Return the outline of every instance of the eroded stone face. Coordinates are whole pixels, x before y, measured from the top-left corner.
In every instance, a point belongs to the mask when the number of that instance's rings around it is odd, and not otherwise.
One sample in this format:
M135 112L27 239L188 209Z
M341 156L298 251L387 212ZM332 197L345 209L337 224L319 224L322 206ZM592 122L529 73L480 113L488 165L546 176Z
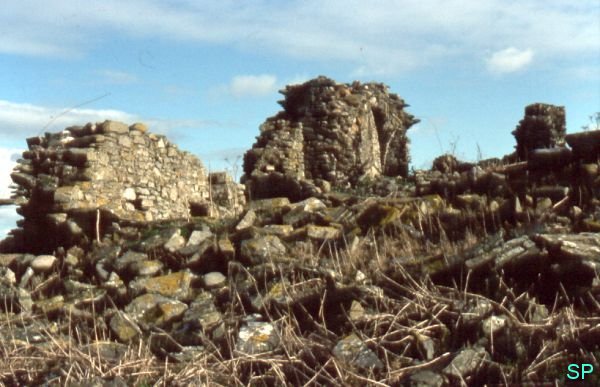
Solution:
M364 84L357 82L350 84L339 84L325 77L320 77L299 85L288 86L282 92L286 98L281 103L285 110L266 120L260 128L261 132L251 150L246 153L244 160L245 177L251 198L287 196L295 200L310 196L324 181L334 186L355 185L360 179L373 178L380 175L407 176L409 159L406 132L409 127L419 121L403 110L407 105L397 95L388 93L386 85L374 83Z

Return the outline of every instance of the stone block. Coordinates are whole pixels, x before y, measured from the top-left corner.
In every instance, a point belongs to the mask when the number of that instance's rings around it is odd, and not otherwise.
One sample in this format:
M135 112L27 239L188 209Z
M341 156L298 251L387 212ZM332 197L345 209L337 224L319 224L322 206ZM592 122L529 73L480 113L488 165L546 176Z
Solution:
M101 131L104 133L127 134L129 131L129 127L125 124L121 122L115 121L105 120L100 126Z

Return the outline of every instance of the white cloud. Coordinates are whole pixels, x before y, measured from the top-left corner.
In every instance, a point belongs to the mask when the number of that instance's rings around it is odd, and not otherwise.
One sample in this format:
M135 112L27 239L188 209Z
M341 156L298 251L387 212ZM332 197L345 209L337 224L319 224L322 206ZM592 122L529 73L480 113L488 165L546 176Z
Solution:
M312 78L312 77L309 76L305 74L297 74L286 81L284 85L281 85L282 89L286 85L297 85L302 84L306 82Z
M277 90L277 78L273 75L264 74L260 75L241 75L233 77L230 83L229 88L230 93L236 98L262 96L270 94Z
M16 223L20 217L16 212L14 206L2 206L0 209L0 240L4 239L10 230L16 228Z
M422 0L418 2L395 0L368 2L357 0L293 0L286 2L265 1L240 4L232 0L215 1L181 0L175 3L152 0L113 0L91 1L81 8L79 0L57 0L43 12L30 12L40 5L34 0L4 3L0 19L0 52L45 55L71 56L91 49L100 41L99 37L112 32L135 38L158 38L166 40L217 44L273 55L284 55L299 59L326 62L336 61L352 66L356 75L370 75L402 72L416 68L433 65L455 58L471 61L481 52L498 52L508 47L532 47L538 59L561 59L566 56L594 58L600 47L597 19L600 11L597 0L580 0L576 2L560 0L491 0L474 2L470 0Z
M532 49L520 50L514 47L509 47L493 53L486 61L487 67L490 72L499 74L516 72L525 68L532 63L534 55Z
M5 199L10 197L12 193L9 187L12 183L12 179L10 178L10 174L16 164L15 159L21 156L23 149L8 148L0 147L0 199ZM7 232L16 227L16 222L20 217L16 212L14 206L0 206L0 241L9 233Z
M113 109L107 109L55 108L24 103L17 103L0 99L0 138L23 141L27 137L41 135L46 132L55 132L74 125L83 125L89 122L102 122L108 119L127 123L142 122L146 123L152 132L165 134L175 129L194 128L200 128L208 126L229 126L220 122L191 119L170 119L147 117L141 117L135 114Z
M12 183L10 175L16 163L15 159L20 157L24 149L20 149L8 148L0 147L0 199L10 198L11 194L11 190L9 187Z
M54 108L24 103L17 103L0 99L0 135L6 138L23 139L24 137L40 135L47 131L54 131L61 130L68 126L77 125L81 125L90 122L101 122L107 119L116 120L126 122L133 122L137 121L138 116L118 110L106 109L84 109Z

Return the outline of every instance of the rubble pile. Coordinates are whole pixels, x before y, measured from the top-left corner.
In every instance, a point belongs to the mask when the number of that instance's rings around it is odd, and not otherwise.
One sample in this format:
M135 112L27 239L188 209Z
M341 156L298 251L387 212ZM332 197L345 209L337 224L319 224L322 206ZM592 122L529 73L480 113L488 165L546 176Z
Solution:
M330 186L341 187L354 185L362 178L372 178L380 175L393 176L407 176L409 160L407 130L418 121L403 109L408 106L399 96L387 92L387 86L376 83L339 84L325 77L319 77L303 84L288 86L281 92L285 98L280 103L285 110L268 119L260 127L261 132L252 148L244 156L244 182L248 186L249 196L255 199L278 196L285 196L297 200L328 190Z
M582 209L595 208L600 194L600 174L598 170L598 154L600 154L600 131L586 131L563 136L546 136L549 132L546 126L541 125L536 128L544 134L537 133L532 125L529 130L530 135L537 138L545 137L549 142L551 137L561 146L531 148L527 148L527 161L515 161L515 155L508 155L501 159L491 159L478 162L462 162L450 155L441 156L435 160L431 171L417 171L415 175L416 195L420 196L438 194L447 199L455 208L463 210L454 214L455 224L463 224L462 228L466 227L464 210L477 208L499 213L499 219L514 221L530 222L539 217L557 217L567 223L572 223L576 231L599 231L596 214ZM547 113L555 108L551 105L533 104L526 111L540 111L532 108L540 109L542 105ZM564 111L557 107L556 116L564 116ZM520 148L522 144L517 146L517 155Z
M12 231L13 249L37 252L51 252L58 246L71 246L102 232L114 222L132 221L141 222L188 217L208 211L210 197L208 177L202 163L190 153L180 151L163 136L148 133L146 125L137 123L130 126L116 121L106 121L102 123L70 127L61 132L27 139L28 149L24 153L11 177L17 186L16 201L19 205L18 212L24 217L20 228ZM243 195L238 192L239 188L231 181L215 175L212 179L216 203L233 209L243 206ZM233 201L237 201L237 206L232 206Z
M439 386L464 380L470 383L491 383L502 379L535 383L565 376L561 364L579 353L570 353L535 369L536 356L548 356L570 346L592 352L600 343L597 317L579 314L594 307L600 294L597 268L600 261L600 233L575 233L561 224L559 234L551 221L532 234L515 234L517 224L477 240L451 243L429 239L427 229L433 229L450 204L438 195L421 198L359 198L344 194L332 193L294 203L283 197L251 201L244 213L225 222L205 217L186 221L122 228L85 250L80 247L58 248L52 255L0 254L0 289L4 302L1 324L11 324L11 330L2 330L2 341L25 351L27 339L39 346L66 345L75 326L81 335L99 333L110 341L92 341L119 353L109 366L123 360L129 348L144 343L157 365L155 379L165 372L158 364L171 363L172 380L184 384L196 381L189 370L199 363L215 373L203 380L226 385L299 381L305 383L314 377L325 385L357 373L386 384L412 383L430 376ZM50 337L31 316L44 316L54 328ZM25 372L1 376L7 381L32 383ZM38 376L37 383L50 378L38 363ZM519 359L521 367L508 366L508 359ZM555 335L559 330L573 332L567 336ZM573 318L571 310L576 306L581 309ZM565 313L550 313L551 308L558 308Z
M380 173L365 179L366 169L354 175L347 169L337 176L351 186L340 187L323 175L306 140L303 121L322 103L314 85L341 90L352 87L321 79L287 89L284 117L290 121L268 120L256 146L245 156L251 201L236 202L239 188L226 174L214 174L202 181L203 203L220 202L242 210L214 213L206 203L191 209L190 217L151 222L122 221L104 228L87 243L61 244L42 252L20 246L0 255L0 382L9 385L69 383L93 384L240 385L329 385L350 384L444 386L449 385L564 384L569 363L590 363L597 369L600 350L600 177L600 131L568 134L565 146L528 148L526 161L513 156L467 164L447 154L436 159L432 169L402 177ZM251 198L260 179L289 185L264 187L272 198ZM296 191L278 197L273 194L290 187ZM600 382L597 375L589 375L590 386ZM190 205L179 195L181 209ZM85 196L71 205L85 203Z

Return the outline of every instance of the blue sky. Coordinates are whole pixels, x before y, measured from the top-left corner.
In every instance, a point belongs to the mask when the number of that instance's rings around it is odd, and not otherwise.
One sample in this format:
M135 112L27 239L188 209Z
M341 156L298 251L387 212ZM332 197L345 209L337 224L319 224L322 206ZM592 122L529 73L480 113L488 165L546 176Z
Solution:
M25 146L25 138L49 131L58 131L69 125L115 119L130 123L140 121L148 123L151 131L165 134L178 146L197 155L213 170L228 168L252 144L264 119L280 110L278 90L286 84L301 82L322 74L344 83L355 80L385 82L411 106L407 110L422 121L410 130L412 163L417 168L429 167L431 160L456 144L456 154L465 159L476 159L478 146L484 157L501 156L512 151L515 141L510 133L523 115L524 106L537 101L566 106L568 132L575 132L589 122L588 115L600 110L600 3L596 0L484 0L356 1L352 0L256 1L128 0L76 1L4 0L0 14L0 197L8 196L9 174L14 161ZM14 208L0 209L0 236L15 223Z

